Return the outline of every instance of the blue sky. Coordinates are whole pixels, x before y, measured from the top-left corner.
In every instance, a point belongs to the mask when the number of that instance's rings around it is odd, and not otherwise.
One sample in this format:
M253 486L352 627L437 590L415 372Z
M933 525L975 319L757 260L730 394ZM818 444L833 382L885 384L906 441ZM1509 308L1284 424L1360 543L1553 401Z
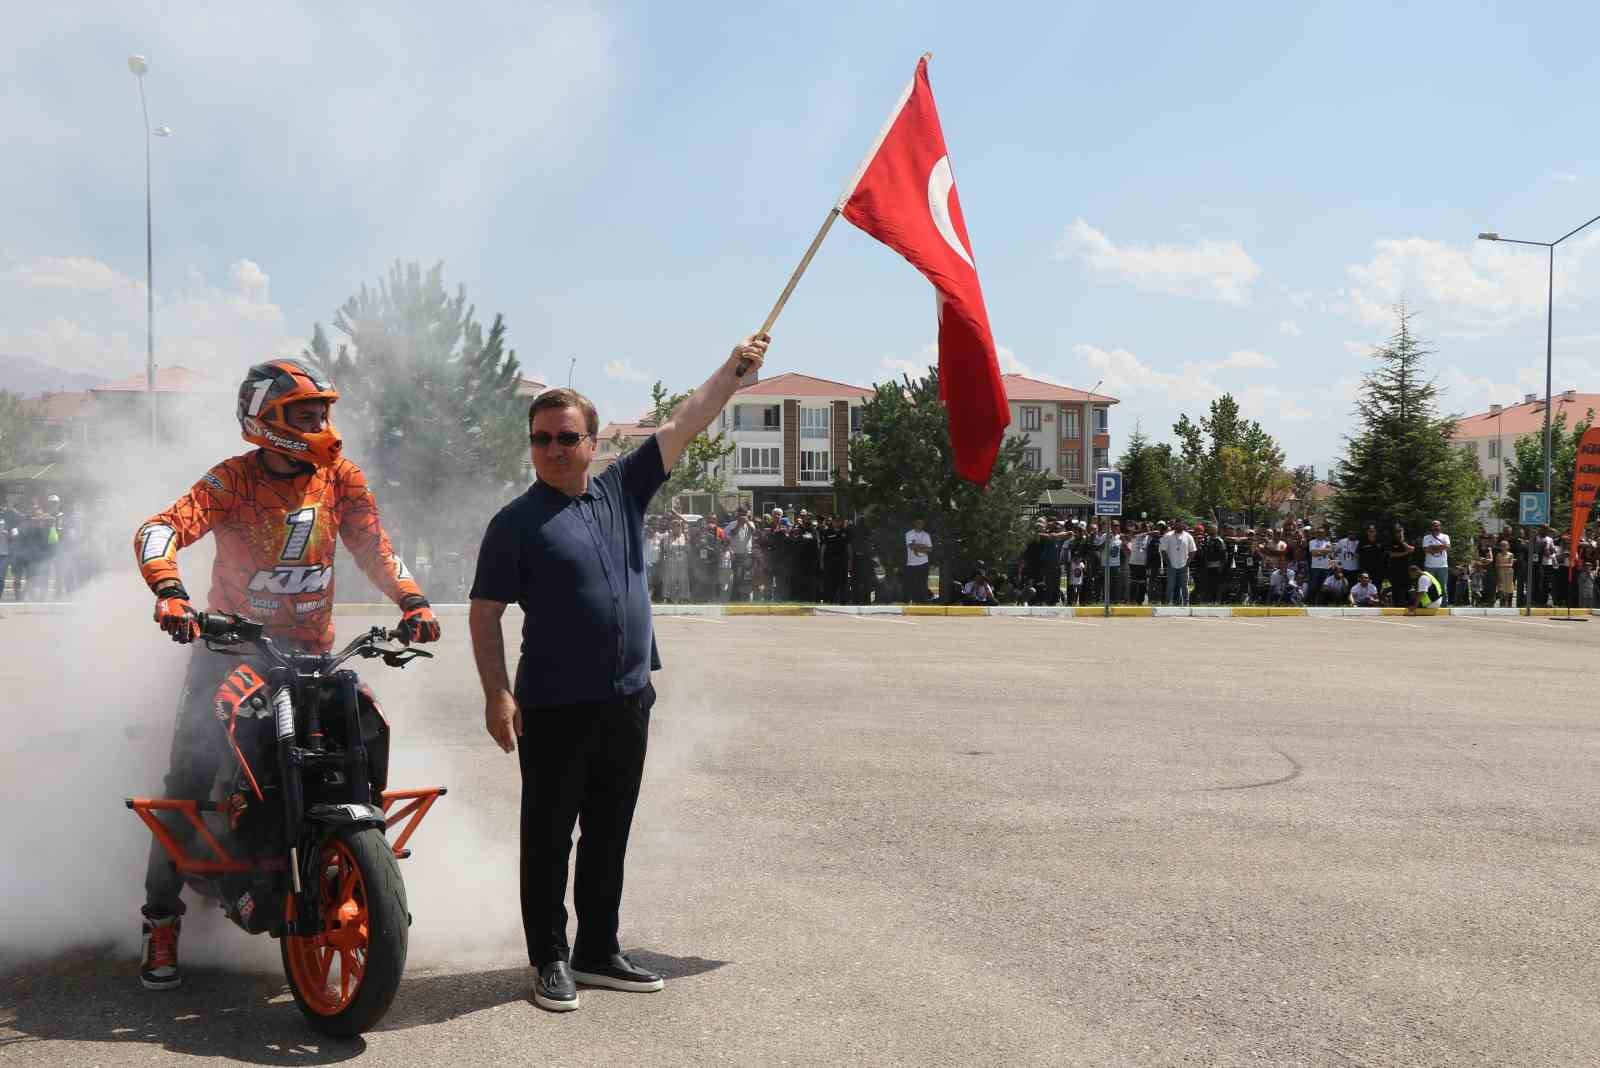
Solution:
M183 4L59 4L12 14L0 130L8 151L0 188L13 212L0 234L0 348L70 368L130 374L143 364L142 134L128 52L148 54L151 119L176 131L155 146L158 360L226 373L303 342L313 324L396 257L443 262L486 319L499 310L528 369L560 381L576 356L574 384L595 396L605 417L637 415L653 379L688 388L760 320L924 49L996 334L1007 368L1117 396L1115 448L1136 420L1155 437L1226 389L1286 445L1290 462L1325 466L1338 452L1369 345L1390 333L1394 300L1411 302L1450 410L1473 411L1543 389L1543 253L1473 241L1478 230L1549 240L1600 212L1600 168L1585 136L1600 80L1596 8L1460 4L1089 4L302 5L194 12ZM865 384L931 360L934 302L925 281L887 249L846 224L836 227L779 324L769 365ZM1599 224L1557 253L1555 388L1600 391Z

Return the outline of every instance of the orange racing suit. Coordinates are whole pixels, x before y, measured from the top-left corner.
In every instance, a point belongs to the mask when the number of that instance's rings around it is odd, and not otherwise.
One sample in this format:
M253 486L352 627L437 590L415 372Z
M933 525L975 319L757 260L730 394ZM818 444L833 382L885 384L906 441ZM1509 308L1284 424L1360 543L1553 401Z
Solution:
M269 634L308 650L327 652L333 643L334 559L337 539L342 538L356 562L382 592L396 602L422 593L382 528L375 500L358 465L347 459L290 476L273 475L265 468L258 450L224 460L212 468L170 507L144 521L133 543L141 574L151 589L180 577L175 554L211 532L217 543L207 604L211 610L241 614L264 623Z
M186 494L141 524L132 544L140 572L151 589L179 578L177 551L211 534L218 542L207 603L212 611L234 612L263 622L274 639L308 651L327 652L333 645L333 556L340 537L371 580L394 601L423 595L378 521L378 506L359 467L343 457L332 465L285 477L269 472L258 451L228 458L205 473ZM204 799L225 755L210 706L222 678L239 661L210 652L197 642L179 699L166 780L166 797ZM153 918L183 913L182 882L159 843L152 841L145 873L145 915ZM169 823L182 840L189 835L182 824Z

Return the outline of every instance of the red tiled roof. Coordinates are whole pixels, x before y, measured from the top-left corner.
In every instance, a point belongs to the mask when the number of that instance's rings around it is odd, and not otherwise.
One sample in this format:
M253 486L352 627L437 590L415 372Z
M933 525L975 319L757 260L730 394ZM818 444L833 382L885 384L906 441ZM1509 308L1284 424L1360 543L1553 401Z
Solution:
M788 372L769 379L764 379L736 391L735 397L775 396L780 397L802 397L839 399L854 398L864 399L874 395L874 389L861 387L793 372Z
M36 405L40 410L46 423L57 424L88 415L92 405L92 396L88 391L48 393L36 398L31 398L27 403Z
M514 390L514 395L520 397L529 397L534 396L548 388L547 384L539 380L519 375Z
M171 366L157 368L155 379L155 393L210 394L231 394L235 392L236 386L182 366ZM147 392L147 379L144 371L127 378L101 384L91 388L90 393L129 392Z
M613 422L604 424L600 429L597 435L598 442L607 442L619 434L625 438L633 437L642 438L648 437L655 431L655 427L642 425L638 423L621 423Z
M1477 439L1499 436L1516 437L1543 431L1545 407L1542 393L1535 401L1506 406L1498 413L1482 412L1457 419L1455 437L1461 439ZM1591 408L1600 414L1600 393L1575 393L1552 395L1552 419L1566 413L1568 431L1584 419Z
M1088 392L1041 381L1018 374L1003 374L1002 379L1008 401L1030 401L1078 403L1091 400L1109 405L1120 403L1117 399L1104 394Z

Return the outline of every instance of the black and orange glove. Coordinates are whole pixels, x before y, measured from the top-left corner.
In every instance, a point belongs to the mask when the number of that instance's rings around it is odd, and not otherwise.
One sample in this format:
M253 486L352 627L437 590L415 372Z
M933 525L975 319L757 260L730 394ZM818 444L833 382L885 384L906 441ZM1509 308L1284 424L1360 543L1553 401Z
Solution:
M425 643L439 640L441 636L441 626L437 618L432 612L429 602L421 596L413 595L404 599L400 605L403 613L399 629L405 632L409 642Z
M154 619L161 629L169 635L174 642L186 645L200 637L200 624L183 586L171 586L160 592L155 606Z

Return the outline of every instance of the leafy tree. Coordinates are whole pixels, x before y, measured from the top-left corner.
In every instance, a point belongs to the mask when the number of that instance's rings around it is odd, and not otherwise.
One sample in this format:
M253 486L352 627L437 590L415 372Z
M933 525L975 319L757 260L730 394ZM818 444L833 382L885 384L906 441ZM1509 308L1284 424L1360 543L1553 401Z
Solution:
M41 400L29 399L11 391L0 390L0 472L31 462L36 452L45 443L44 404Z
M981 559L993 567L1004 567L1017 557L1030 534L1023 508L1038 501L1048 480L1044 473L1027 469L1022 462L1028 438L1010 439L1003 444L987 487L981 488L958 477L953 467L946 409L940 401L938 371L932 367L924 378L879 384L863 406L860 434L850 442L849 477L837 479L834 487L846 509L856 512L868 525L879 558L896 584L905 559L904 534L915 518L923 518L932 536L944 594Z
M727 485L717 472L722 461L731 456L737 446L721 432L711 435L703 431L689 442L667 480L652 499L650 510L664 510L678 494L689 492L722 493ZM686 392L670 393L659 379L651 386L652 404L649 421L658 427L691 395ZM629 451L639 443L634 440L626 442L622 451Z
M1372 352L1378 367L1364 376L1356 410L1359 430L1346 440L1346 454L1336 462L1330 480L1334 489L1331 512L1340 528L1401 523L1415 545L1433 518L1439 520L1458 546L1476 533L1475 504L1484 494L1484 483L1470 449L1451 443L1455 422L1437 411L1438 390L1433 380L1425 376L1424 359L1433 352L1409 330L1414 314L1402 304L1395 309L1397 328L1389 341Z
M1292 500L1292 514L1297 519L1304 520L1309 518L1315 507L1314 495L1316 484L1315 468L1310 465L1302 465L1294 468L1288 477L1289 494L1286 499Z
M1174 482L1179 503L1186 512L1213 517L1224 511L1242 513L1250 523L1259 522L1273 506L1274 495L1281 491L1283 455L1274 438L1254 420L1243 419L1236 399L1226 393L1212 402L1207 413L1196 422L1183 413L1173 428L1178 441Z
M336 310L333 326L345 339L334 354L321 324L316 324L306 357L330 370L342 393L336 419L377 494L387 524L408 559L418 541L426 543L435 566L445 553L470 553L481 535L485 518L501 506L522 482L527 437L526 404L515 395L519 366L514 353L506 350L506 325L498 314L486 333L460 287L452 297L442 283L442 264L423 272L418 264L396 261L374 289L365 286Z
M1172 476L1172 451L1170 445L1153 445L1137 424L1118 463L1123 476L1123 501L1124 515L1136 519L1145 514L1151 521L1170 518L1179 514L1179 503Z
M1568 529L1571 521L1572 488L1576 471L1577 444L1595 420L1595 409L1589 409L1586 415L1569 433L1566 429L1567 417L1565 412L1557 413L1552 420L1551 437L1552 446L1551 525L1560 530ZM1541 431L1519 437L1514 444L1513 455L1506 458L1505 473L1505 495L1497 504L1496 515L1511 524L1518 523L1520 494L1524 492L1542 492L1544 488L1544 437Z

